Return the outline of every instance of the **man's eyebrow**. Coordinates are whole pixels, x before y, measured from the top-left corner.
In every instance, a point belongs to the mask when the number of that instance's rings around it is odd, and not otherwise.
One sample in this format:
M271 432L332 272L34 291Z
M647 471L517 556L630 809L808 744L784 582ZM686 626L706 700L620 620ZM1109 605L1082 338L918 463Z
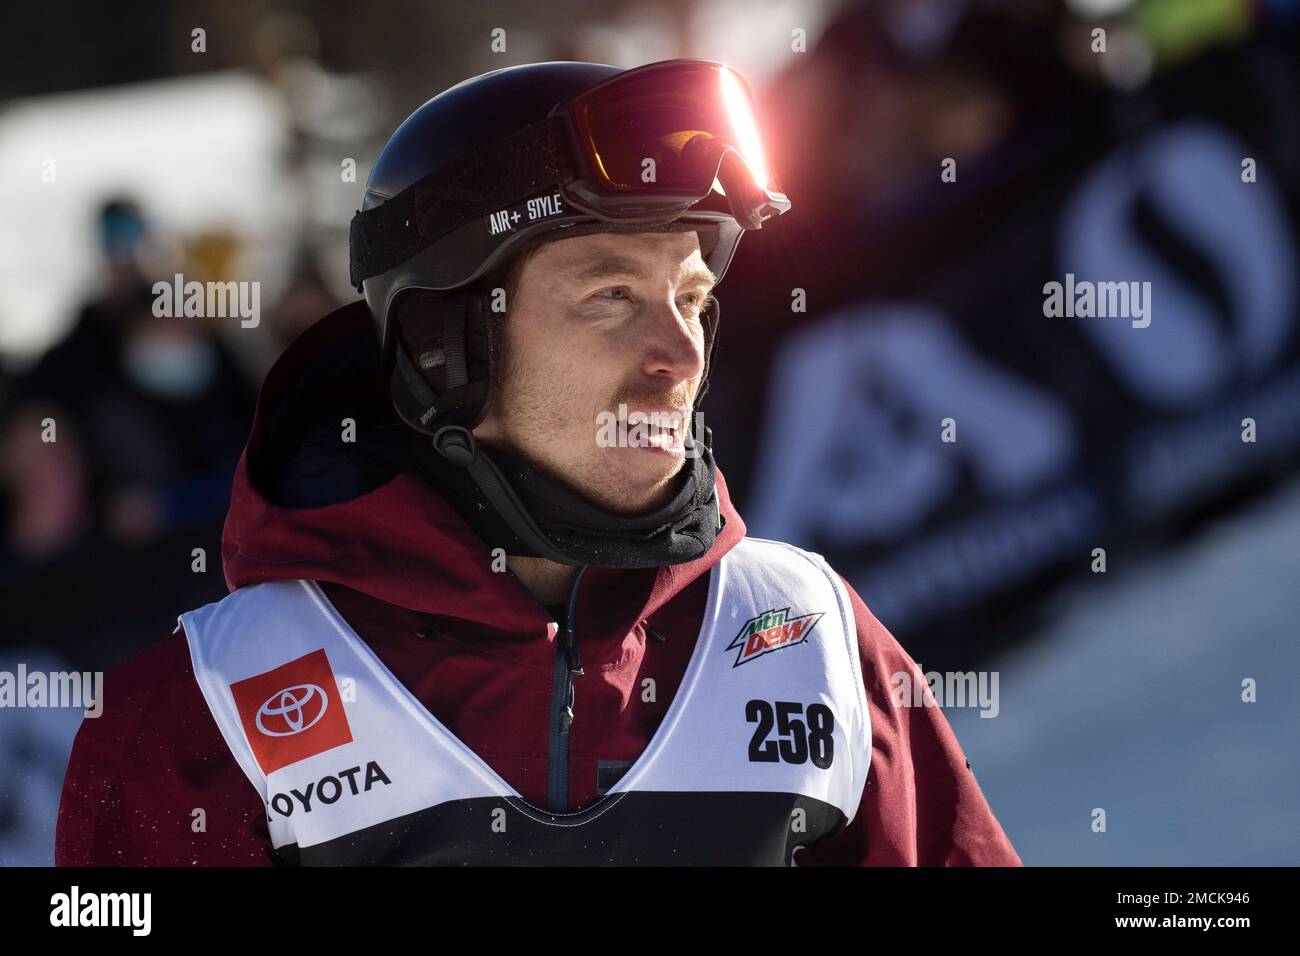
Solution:
M718 280L716 275L709 269L705 266L701 265L691 270L685 277L688 280L695 280L705 285L713 286L717 284Z
M608 254L592 262L588 262L561 271L562 276L571 281L581 283L618 278L626 276L645 277L647 273L645 266L640 260L619 254ZM717 279L713 272L703 265L698 265L684 276L685 281L693 280L703 284L716 285Z

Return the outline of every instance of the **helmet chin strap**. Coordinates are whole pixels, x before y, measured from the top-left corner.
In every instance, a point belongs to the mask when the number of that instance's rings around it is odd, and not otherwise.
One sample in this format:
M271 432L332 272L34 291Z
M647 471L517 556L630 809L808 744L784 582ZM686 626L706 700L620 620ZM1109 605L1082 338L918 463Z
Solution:
M561 551L546 535L523 504L500 469L480 448L472 432L460 426L445 426L433 436L433 447L452 465L464 469L473 480L496 513L501 516L519 538L539 557L566 565L579 565L584 563Z

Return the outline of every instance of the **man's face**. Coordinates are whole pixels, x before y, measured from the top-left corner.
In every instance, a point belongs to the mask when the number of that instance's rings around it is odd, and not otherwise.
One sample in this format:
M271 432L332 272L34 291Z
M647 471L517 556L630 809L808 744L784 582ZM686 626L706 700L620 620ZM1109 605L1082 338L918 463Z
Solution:
M473 431L484 443L506 446L601 508L629 515L660 507L673 497L673 478L687 461L682 441L704 370L703 307L715 280L702 259L696 232L672 233L594 234L544 243L524 265L513 301L507 303L506 360L490 413ZM683 426L676 434L656 436L639 447L632 444L640 432L634 415L626 427L627 442L611 443L622 403L628 413L653 413Z

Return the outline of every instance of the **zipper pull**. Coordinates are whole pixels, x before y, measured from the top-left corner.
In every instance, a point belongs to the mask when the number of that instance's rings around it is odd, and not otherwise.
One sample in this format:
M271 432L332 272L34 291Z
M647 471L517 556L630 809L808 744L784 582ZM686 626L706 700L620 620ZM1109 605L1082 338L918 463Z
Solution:
M561 629L559 637L566 656L569 670L574 675L580 675L584 673L575 642L573 632L566 627Z
M560 733L566 735L568 734L574 719L574 709L575 694L573 685L570 682L569 689L569 697L568 702L565 707L560 716Z

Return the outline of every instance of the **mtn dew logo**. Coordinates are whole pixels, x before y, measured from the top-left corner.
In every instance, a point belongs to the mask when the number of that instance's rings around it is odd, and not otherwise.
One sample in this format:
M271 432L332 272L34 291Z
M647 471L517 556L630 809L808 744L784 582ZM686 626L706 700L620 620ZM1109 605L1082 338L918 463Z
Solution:
M747 621L726 649L739 649L733 668L768 653L805 642L824 611L791 617L789 613L790 607L778 610L769 610Z

